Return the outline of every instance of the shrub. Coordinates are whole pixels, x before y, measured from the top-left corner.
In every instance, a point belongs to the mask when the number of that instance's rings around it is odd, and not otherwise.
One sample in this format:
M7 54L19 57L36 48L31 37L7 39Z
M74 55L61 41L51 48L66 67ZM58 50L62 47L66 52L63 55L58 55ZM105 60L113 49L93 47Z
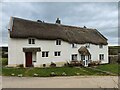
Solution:
M96 66L100 64L100 61L90 61L91 62L87 65L90 67L91 66Z
M2 58L2 66L8 65L8 58Z
M82 63L82 61L78 61L74 60L75 61L71 61L69 65L70 67L73 66L83 66Z
M50 67L56 67L56 64L52 62L51 61Z

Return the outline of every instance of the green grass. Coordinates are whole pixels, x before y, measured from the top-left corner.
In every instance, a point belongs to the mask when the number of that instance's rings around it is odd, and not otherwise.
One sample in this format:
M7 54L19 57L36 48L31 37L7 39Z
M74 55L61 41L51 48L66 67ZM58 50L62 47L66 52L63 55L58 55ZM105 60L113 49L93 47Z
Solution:
M8 61L7 58L3 58L3 59L1 59L0 61L2 61L2 64L3 66L1 66L2 67L2 70L0 69L0 75L3 75L3 76L11 76L12 73L14 73L15 74L15 76L18 76L18 74L23 74L23 76L27 77L28 76L32 77L36 73L39 75L39 77L50 77L51 72L55 72L56 73L56 76L63 76L61 75L62 73L65 72L67 76L77 76L79 74L79 75L102 75L103 76L103 75L108 75L108 74L102 71L107 71L107 72L113 73L114 75L118 75L118 73L120 70L118 71L118 64L106 64L106 65L99 65L97 67L95 67L95 69L94 68L81 68L79 67L79 68L76 68L76 67L56 67L56 68L51 68L49 67L49 68L9 68L9 67L5 67L5 66L8 62L7 62ZM95 70L95 69L99 69L99 70ZM119 68L120 68L120 65L119 65ZM100 72L99 70L101 70ZM1 72L3 72L1 73Z
M120 73L120 69L119 71L120 65L116 64L107 64L105 65L100 65L96 67L96 68L101 70L110 72L116 74Z
M64 71L67 75L68 76L75 76L79 75L75 73L80 73L78 74L83 76L84 75L107 75L107 74L101 71L99 71L89 68L83 68L69 67L63 67L49 68L9 68L3 67L2 70L2 75L7 76L11 76L12 73L14 73L16 77L18 74L23 74L23 76L33 76L36 72L39 76L40 77L50 77L51 72L55 72L56 74L56 76L63 76L61 75ZM101 65L100 65L99 68L103 66ZM105 66L107 67L106 64Z

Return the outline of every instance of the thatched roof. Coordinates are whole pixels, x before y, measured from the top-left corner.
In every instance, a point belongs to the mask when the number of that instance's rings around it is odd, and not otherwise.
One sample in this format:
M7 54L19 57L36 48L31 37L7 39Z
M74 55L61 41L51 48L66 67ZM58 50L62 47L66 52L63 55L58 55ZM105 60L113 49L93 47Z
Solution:
M78 49L78 52L83 55L90 55L90 53L86 47L82 46Z
M97 44L102 44L107 45L107 39L99 32L95 29L82 28L80 27L70 26L58 24L54 24L42 22L33 21L17 18L14 17L13 19L13 23L12 30L10 32L10 37L13 38L24 38L33 37L39 39L49 40L53 40L60 39L66 41L70 43L76 43L81 44L90 43L95 44L99 45Z

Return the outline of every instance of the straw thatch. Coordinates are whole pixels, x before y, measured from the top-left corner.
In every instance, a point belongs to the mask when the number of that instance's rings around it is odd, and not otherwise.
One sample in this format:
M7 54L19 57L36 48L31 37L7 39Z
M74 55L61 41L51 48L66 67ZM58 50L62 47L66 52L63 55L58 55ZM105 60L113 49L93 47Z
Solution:
M15 18L14 16L13 21L13 26L11 31L10 32L10 37L13 38L24 38L33 37L38 39L49 40L53 40L60 39L66 41L70 43L76 43L81 44L90 43L98 45L100 44L107 45L107 39L99 32L95 29L82 28L80 27L70 26L58 24L53 24L49 23L41 22L26 20L18 18Z
M87 48L83 46L81 46L78 50L78 52L82 55L91 55Z

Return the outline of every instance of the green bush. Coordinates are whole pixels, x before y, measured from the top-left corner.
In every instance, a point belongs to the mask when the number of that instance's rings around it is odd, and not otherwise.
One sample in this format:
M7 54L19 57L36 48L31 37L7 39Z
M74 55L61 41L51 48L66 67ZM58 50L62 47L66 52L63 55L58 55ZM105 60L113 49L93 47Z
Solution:
M4 66L8 65L8 58L2 58L2 66Z

